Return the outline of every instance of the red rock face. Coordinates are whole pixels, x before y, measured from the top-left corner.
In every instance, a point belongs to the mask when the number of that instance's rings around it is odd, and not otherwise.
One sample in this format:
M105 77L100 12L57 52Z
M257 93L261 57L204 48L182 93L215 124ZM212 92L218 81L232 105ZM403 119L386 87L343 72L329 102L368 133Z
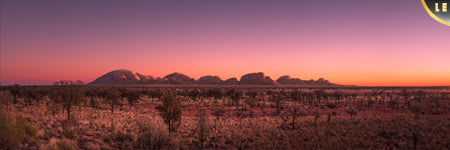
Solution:
M209 76L204 76L200 78L197 82L197 83L202 84L222 84L223 82L223 80L219 79L221 78L217 76L213 76L207 75Z
M140 78L134 73L132 71L121 69L122 70L118 70L112 71L98 78L89 84L123 84L136 83L140 81Z
M156 81L152 76L144 75L137 73L135 74L140 78L140 82L145 83L152 83Z
M237 79L238 78L232 78L225 80L223 84L230 85L234 85L239 83Z
M331 83L323 78L318 79L317 81L312 80L303 80L296 78L291 78L290 76L286 75L287 76L282 76L278 79L277 80L276 79L277 83L287 85L336 85L332 83Z
M330 85L331 83L329 81L324 79L325 78L321 78L316 81L315 82L316 85Z
M196 83L195 79L189 77L183 74L176 72L171 74L170 74L164 77L163 80L165 80L170 84L185 84Z
M291 78L290 76L286 75L287 76L282 76L278 79L277 80L276 79L277 83L281 84L290 85L301 85L305 84L305 81L302 80L298 78Z
M242 75L240 82L239 80L239 84L250 85L261 85L276 84L271 78L267 76L267 77L261 72L257 72L259 73L250 73L243 76Z

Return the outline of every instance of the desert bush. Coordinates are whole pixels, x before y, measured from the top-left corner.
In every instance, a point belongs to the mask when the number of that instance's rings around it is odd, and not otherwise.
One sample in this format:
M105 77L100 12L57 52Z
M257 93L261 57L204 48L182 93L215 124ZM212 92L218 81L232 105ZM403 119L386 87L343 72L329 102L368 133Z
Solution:
M156 120L148 120L150 121L145 120L141 120L139 123L140 127L140 132L138 135L136 142L134 143L134 147L138 149L164 149L171 144L171 139L168 130L164 129L164 124L162 121Z
M25 133L25 130L21 129L23 128L20 128L9 119L5 117L1 116L0 117L0 136L1 134L0 141L0 149L14 149L18 148L19 144L23 141Z
M335 103L329 102L325 105L329 108L332 109L338 108L337 107L337 105Z
M38 129L32 125L28 123L23 123L25 124L21 124L20 127L21 128L23 128L24 129L26 134L30 136L36 136L36 135L38 131Z
M117 134L115 140L119 142L122 142L133 141L133 136L130 134L120 132L120 133Z
M58 149L59 150L75 150L77 149L76 146L71 143L70 143L63 141L59 141L61 142L57 142L56 145Z
M116 142L119 144L120 149L126 148L124 147L130 143L132 143L134 139L133 137L134 136L128 133L124 133L120 132L121 133L118 133L115 137Z
M25 132L24 141L25 142L31 145L36 145L38 144L40 139L39 138L37 135L38 129L26 121L26 119L21 116L16 116L16 125L19 129L24 131Z
M38 131L38 129L32 125L27 122L24 118L20 116L16 116L15 121L16 122L13 122L9 119L5 117L1 116L0 117L0 149L4 148L7 149L17 149L20 144L21 143L25 143L33 145L37 145L39 141L39 139L36 135Z
M46 149L51 150L77 150L78 148L75 142L73 141L66 140L62 140L60 141L55 142L57 143L53 143Z

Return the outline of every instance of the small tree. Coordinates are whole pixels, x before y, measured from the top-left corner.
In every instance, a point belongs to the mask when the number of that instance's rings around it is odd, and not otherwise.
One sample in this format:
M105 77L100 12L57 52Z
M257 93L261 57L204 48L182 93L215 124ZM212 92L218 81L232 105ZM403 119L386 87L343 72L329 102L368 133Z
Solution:
M316 132L317 130L317 124L318 126L317 121L321 116L321 115L320 111L317 110L313 112L313 114L315 117L315 122Z
M286 112L288 114L286 114L287 116L285 117L290 117L291 119L291 124L290 122L292 129L295 129L296 120L299 116L303 115L303 112L301 111L302 107L301 105L295 103L293 104L288 108Z
M412 105L411 104L410 109L415 115L415 118L418 119L420 114L420 112L421 114L423 110L423 106L420 104L414 104L416 105Z
M50 99L52 99L56 102L62 102L63 104L63 109L65 108L67 112L67 116L68 120L71 120L71 115L70 117L71 111L73 109L71 109L74 104L77 104L84 99L84 93L85 95L83 84L80 80L75 82L68 80L64 81L54 82L55 85L53 87L50 95Z
M131 109L133 103L134 103L138 100L139 100L141 96L139 92L135 90L127 90L125 94L125 98L126 96L128 103L129 101L130 109Z
M101 94L105 101L111 105L111 113L114 113L114 110L115 106L119 104L120 102L121 96L121 92L114 88L107 88L109 89L104 89Z
M191 99L191 100L195 101L199 98L200 94L200 93L199 89L194 89L190 90L187 94Z
M234 105L239 106L239 100L243 97L243 93L241 91L233 90L232 94L231 92L230 98L231 98Z
M14 98L13 102L14 106L17 102L17 98L21 95L22 95L23 91L23 87L22 87L17 84L14 85L8 88L11 94L12 94Z
M5 107L9 107L10 103L13 103L14 99L13 95L8 91L0 91L0 104L3 104L7 106Z
M245 102L249 107L249 116L252 117L253 112L253 108L256 104L256 99L254 98L250 98L245 101Z
M258 94L258 92L254 91L248 91L246 94L249 98L254 99L255 99Z
M357 111L352 107L349 107L345 112L351 115L351 117L352 121L354 117L352 116L357 115Z
M400 96L402 96L404 100L404 104L408 104L409 107L409 103L408 100L411 95L411 94L407 89L403 89L400 93Z
M182 116L181 101L178 99L177 92L173 90L168 92L167 92L162 96L161 101L162 101L162 105L158 106L158 108L160 112L160 114L164 121L168 126L169 133L170 132L175 132L181 124L181 114Z
M434 105L436 115L437 114L439 113L439 107L441 106L440 101L441 98L435 95L434 94L431 98L432 101Z
M232 104L228 106L235 105L239 105L239 101L242 97L242 92L237 90L234 88L233 88L229 90L224 94L232 100L231 103Z
M222 89L218 88L212 88L208 90L208 95L209 97L213 97L214 99L214 104L217 103L217 99L219 99L223 98L224 94L224 91Z
M43 93L40 91L42 90L37 87L29 87L31 88L26 88L23 93L25 102L26 105L30 105L34 103L32 102L40 103L38 102L44 98L44 97Z
M276 115L278 115L281 111L281 110L282 94L280 93L275 93L271 95L271 101L275 103L276 107Z
M217 106L215 107L214 108L214 109L212 113L215 117L216 115L216 120L219 120L221 115L222 117L225 113L225 108L222 106Z
M292 100L294 101L298 101L302 99L303 95L304 94L300 91L296 89L297 90L295 90L291 92L290 93L289 95Z
M204 143L207 139L207 136L210 130L209 120L209 116L207 111L205 110L207 109L200 109L197 113L197 128L196 130L199 141L202 148L203 148L203 141Z

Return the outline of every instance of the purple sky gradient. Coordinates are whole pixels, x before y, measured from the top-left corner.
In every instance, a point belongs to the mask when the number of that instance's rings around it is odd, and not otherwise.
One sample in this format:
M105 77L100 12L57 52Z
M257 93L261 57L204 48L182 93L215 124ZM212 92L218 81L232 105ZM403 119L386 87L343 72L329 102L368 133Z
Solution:
M0 79L2 84L51 84L53 80L68 79L89 82L109 71L124 68L145 74L163 76L176 71L198 79L201 75L218 75L225 79L232 77L239 77L246 73L263 71L274 79L286 74L303 79L316 79L323 77L339 84L370 85L450 85L450 27L442 24L429 17L419 0L386 0L364 1L359 0L285 1L250 0L228 1L211 0L175 1L162 1L84 0L75 1L47 0L40 1L28 0L1 0L1 42Z

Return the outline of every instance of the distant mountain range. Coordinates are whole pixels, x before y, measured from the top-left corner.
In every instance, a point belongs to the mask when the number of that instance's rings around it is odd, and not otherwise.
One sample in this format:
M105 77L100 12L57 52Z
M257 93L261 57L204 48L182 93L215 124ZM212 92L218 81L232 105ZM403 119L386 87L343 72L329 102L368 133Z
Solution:
M276 81L272 80L269 76L265 76L263 72L254 73L250 73L243 75L238 81L237 78L232 78L225 80L223 80L218 76L207 75L202 77L197 80L181 73L176 72L165 76L164 78L150 76L137 73L124 69L120 69L109 72L89 83L89 85L105 85L128 84L199 84L222 85L274 85L278 84L285 85L337 85L326 80L322 78L315 80L302 80L298 78L292 78L288 75L282 76L278 79Z

